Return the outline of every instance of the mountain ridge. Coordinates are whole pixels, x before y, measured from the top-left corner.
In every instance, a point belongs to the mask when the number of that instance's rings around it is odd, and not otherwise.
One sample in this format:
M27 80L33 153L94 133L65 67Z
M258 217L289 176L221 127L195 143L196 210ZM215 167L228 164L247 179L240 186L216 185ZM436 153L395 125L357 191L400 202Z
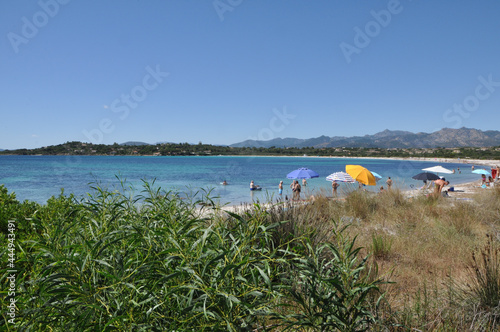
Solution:
M448 148L471 147L483 147L500 146L500 131L492 130L483 131L476 129L463 127L458 129L448 128L444 128L431 133L426 133L422 132L414 133L406 131L386 129L373 135L355 136L348 137L342 136L335 136L331 137L323 135L318 137L305 139L291 138L277 138L267 141L251 140L247 140L229 145L232 147L256 147L260 148L279 147L293 147L300 148L304 147L327 148L338 147L361 148L434 148L439 147Z

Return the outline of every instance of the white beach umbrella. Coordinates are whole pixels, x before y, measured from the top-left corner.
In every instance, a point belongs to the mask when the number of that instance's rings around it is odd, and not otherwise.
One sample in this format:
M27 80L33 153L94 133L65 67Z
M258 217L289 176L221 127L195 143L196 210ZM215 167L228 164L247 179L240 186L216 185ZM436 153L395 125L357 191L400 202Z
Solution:
M345 182L354 183L355 181L350 175L344 172L335 172L326 177L326 180L330 181L334 181Z
M454 172L450 170L443 167L439 165L437 166L435 166L427 168L422 169L422 170L431 172L440 173L451 174Z

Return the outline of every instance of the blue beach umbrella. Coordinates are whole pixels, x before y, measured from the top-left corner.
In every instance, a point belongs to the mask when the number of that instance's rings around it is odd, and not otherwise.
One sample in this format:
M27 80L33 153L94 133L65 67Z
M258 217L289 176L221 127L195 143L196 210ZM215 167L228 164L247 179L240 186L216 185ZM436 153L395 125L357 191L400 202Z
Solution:
M293 171L287 174L287 178L290 179L306 179L319 177L319 174L316 172L307 168L300 168L298 169Z
M472 173L479 174L483 175L483 174L487 176L491 176L491 173L484 169L477 169L473 171L472 172Z
M371 171L371 172L376 179L377 180L382 179L382 176L375 172Z

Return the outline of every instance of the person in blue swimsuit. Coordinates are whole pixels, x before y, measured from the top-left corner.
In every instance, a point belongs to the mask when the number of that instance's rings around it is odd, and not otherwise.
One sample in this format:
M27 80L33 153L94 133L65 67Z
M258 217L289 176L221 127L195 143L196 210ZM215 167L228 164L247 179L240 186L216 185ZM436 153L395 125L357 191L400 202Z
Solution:
M282 195L283 191L283 181L280 181L279 186L279 195Z

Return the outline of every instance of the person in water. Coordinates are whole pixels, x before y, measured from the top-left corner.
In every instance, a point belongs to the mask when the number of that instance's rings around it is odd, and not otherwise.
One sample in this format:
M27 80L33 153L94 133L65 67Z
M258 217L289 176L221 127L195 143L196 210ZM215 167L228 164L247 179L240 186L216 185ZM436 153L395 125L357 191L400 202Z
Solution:
M283 181L280 181L279 186L279 195L282 195L283 191Z
M300 200L300 198L301 186L297 180L295 180L295 184L293 189L295 198L295 200Z
M392 188L393 181L390 176L389 178L388 176L388 180L386 181L387 187L389 190Z
M250 184L250 190L256 190L260 187L257 185L255 185L253 179Z

